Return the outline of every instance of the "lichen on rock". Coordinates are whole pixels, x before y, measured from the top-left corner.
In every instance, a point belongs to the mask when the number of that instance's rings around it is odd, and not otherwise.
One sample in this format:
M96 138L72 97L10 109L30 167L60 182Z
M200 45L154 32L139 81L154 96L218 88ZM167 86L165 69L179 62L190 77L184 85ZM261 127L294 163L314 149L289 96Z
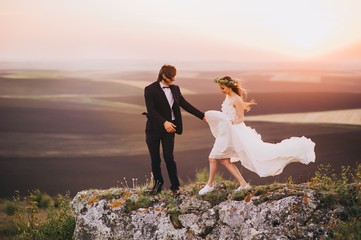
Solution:
M322 207L318 194L306 185L294 185L290 187L286 184L266 189L255 188L239 193L234 193L222 185L222 192L229 194L225 196L213 195L218 198L214 201L211 199L212 195L202 196L197 195L198 187L183 187L181 196L175 197L168 191L163 191L160 195L152 196L139 189L116 188L107 190L91 190L79 192L74 198L71 203L76 220L76 227L74 238L79 240L92 239L135 239L139 240L162 239L279 239L316 239L327 236L334 221L342 210L340 206L328 208ZM224 200L219 203L219 199Z

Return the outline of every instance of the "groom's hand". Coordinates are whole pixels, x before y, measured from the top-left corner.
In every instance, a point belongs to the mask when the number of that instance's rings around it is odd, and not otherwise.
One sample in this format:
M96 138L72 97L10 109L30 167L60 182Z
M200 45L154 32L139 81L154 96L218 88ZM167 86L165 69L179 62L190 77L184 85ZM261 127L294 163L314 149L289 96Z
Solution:
M176 125L175 125L172 123L168 121L166 121L164 122L164 126L165 130L169 133L173 133L176 132Z

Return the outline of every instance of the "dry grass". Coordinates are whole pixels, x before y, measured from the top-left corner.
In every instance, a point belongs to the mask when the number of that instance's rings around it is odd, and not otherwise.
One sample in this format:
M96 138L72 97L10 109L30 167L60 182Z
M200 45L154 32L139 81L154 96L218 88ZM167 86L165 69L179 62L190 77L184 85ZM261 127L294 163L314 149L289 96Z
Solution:
M0 199L0 239L16 239L16 236L15 236L18 232L17 226L15 225L14 220L16 219L16 215L8 215L5 210L6 206L9 202L13 203L6 199ZM39 221L40 223L44 223L46 221L47 215L46 209L40 209L39 212L34 215ZM26 204L23 200L22 202L21 200L19 208L25 209L26 208ZM26 214L24 213L19 213L22 219L26 219Z

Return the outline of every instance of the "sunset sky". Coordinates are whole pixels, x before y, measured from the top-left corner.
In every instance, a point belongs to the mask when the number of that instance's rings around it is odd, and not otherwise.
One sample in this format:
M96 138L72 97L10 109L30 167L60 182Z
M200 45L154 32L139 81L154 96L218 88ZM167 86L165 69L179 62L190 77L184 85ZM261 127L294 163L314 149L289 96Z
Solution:
M211 61L220 60L224 61L265 60L277 57L281 59L312 59L348 46L361 45L361 0L355 0L229 0L225 1L185 0L181 1L149 0L124 1L117 0L0 0L0 60L26 60L123 59L188 60Z

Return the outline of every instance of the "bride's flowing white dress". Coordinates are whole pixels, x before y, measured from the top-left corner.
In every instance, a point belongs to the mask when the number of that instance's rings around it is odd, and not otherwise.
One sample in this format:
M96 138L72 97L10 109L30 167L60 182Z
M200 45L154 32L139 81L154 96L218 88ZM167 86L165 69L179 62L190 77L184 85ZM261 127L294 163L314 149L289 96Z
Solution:
M293 137L284 140L278 143L271 143L263 142L260 135L253 129L247 126L243 123L232 125L231 120L235 119L236 113L235 109L227 96L222 105L222 112L213 110L205 112L205 117L210 127L212 133L215 138L215 142L213 147L209 156L211 158L219 159L230 158L232 162L240 161L243 166L256 173L261 177L272 176L280 174L286 165L292 162L299 162L305 164L315 161L315 143L308 138L304 137Z

